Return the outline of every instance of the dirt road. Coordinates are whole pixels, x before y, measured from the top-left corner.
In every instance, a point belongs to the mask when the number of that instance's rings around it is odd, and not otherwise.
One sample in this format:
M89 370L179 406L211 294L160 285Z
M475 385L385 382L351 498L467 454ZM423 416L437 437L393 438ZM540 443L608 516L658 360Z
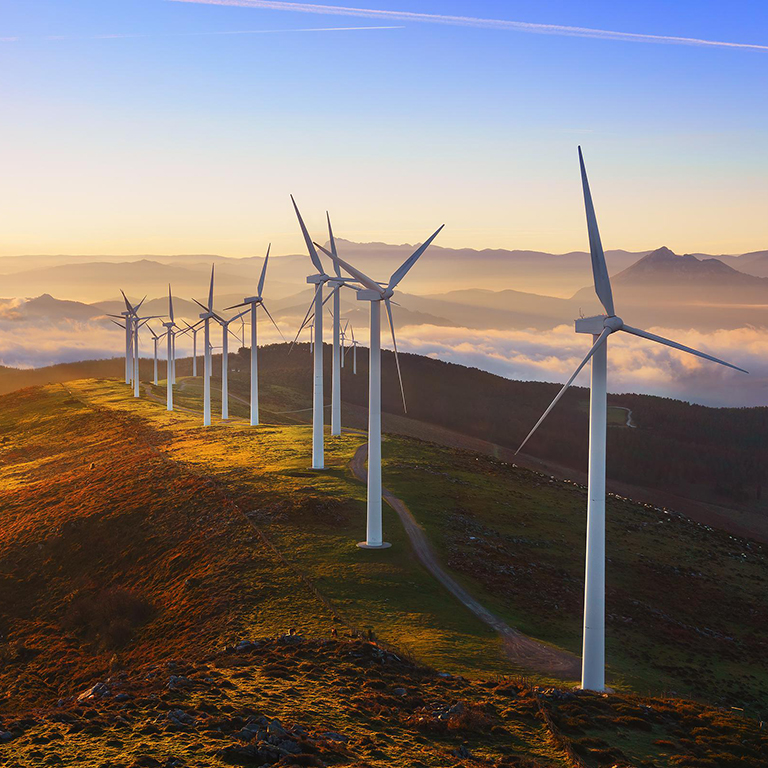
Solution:
M408 535L416 555L429 572L460 602L481 620L502 636L508 656L516 665L543 674L570 680L578 679L580 672L580 660L571 654L543 644L519 632L483 606L463 587L441 567L423 530L403 501L384 488L382 497L397 513ZM363 482L367 480L366 464L367 444L363 444L357 450L350 464L350 468L357 479Z

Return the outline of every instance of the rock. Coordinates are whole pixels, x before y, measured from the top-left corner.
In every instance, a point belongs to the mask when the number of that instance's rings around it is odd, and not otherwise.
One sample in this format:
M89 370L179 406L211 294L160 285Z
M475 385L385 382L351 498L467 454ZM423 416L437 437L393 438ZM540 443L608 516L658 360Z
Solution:
M173 723L181 725L193 725L195 722L195 718L181 709L172 709L167 714L168 719Z
M462 745L452 752L453 756L460 757L458 758L469 759L473 757L467 747Z
M268 731L269 735L278 737L279 738L284 738L288 736L288 734L283 728L279 720L275 719L270 721L268 725Z
M187 677L181 676L171 675L166 686L168 690L175 691L191 687L192 683Z
M11 732L7 731L3 731L1 732L0 733L0 741L5 742L7 742L13 739L13 735Z
M400 687L393 689L393 694L399 696L406 696L407 692L405 688Z
M77 697L77 701L80 702L97 698L102 698L110 694L110 690L106 684L102 682L98 682L90 688L82 693Z
M325 732L320 734L328 740L335 741L345 743L349 740L347 736L334 732Z
M129 694L125 693L120 693L115 696L114 699L117 702L123 702L128 701L131 697Z

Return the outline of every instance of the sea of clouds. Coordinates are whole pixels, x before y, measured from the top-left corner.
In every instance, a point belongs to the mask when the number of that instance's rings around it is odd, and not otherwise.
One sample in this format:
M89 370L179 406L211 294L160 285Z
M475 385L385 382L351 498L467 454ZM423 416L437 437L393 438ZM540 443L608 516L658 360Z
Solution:
M712 406L768 406L768 331L749 327L705 333L655 327L648 330L729 361L751 372L748 376L660 345L622 333L613 334L609 342L609 390L616 393L633 392L666 396ZM400 352L410 352L480 369L511 379L565 382L590 348L591 337L574 333L572 325L562 325L547 331L523 330L486 330L421 325L404 327L397 333ZM22 321L11 306L0 313L0 365L24 368L38 367L65 362L122 356L124 351L124 331L104 319L82 322L69 320L51 324L34 324ZM283 341L277 331L265 322L260 324L260 345ZM178 340L177 352L181 357L192 354L192 341L189 335ZM149 333L141 338L141 356L151 357L153 348ZM577 384L588 385L588 366L577 380ZM217 327L212 331L214 345L220 344L220 331ZM293 334L287 324L281 324L285 337L292 338ZM355 335L364 344L367 336L362 328ZM239 342L231 338L229 348L234 352L239 346ZM198 354L202 354L202 334L198 334ZM392 347L385 332L382 340L385 347ZM159 346L161 360L165 346L162 341Z

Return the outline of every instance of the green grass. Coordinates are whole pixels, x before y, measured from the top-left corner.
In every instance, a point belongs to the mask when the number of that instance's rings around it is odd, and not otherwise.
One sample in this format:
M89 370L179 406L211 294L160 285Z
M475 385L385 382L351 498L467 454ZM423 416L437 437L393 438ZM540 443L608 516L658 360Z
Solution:
M607 657L612 686L643 691L674 691L715 701L764 706L768 675L762 626L768 617L768 561L761 547L703 527L686 519L611 497L607 505ZM385 444L385 484L406 501L436 547L443 562L458 571L459 578L488 606L530 635L580 653L586 496L584 489L477 455L450 450L435 445L390 437Z

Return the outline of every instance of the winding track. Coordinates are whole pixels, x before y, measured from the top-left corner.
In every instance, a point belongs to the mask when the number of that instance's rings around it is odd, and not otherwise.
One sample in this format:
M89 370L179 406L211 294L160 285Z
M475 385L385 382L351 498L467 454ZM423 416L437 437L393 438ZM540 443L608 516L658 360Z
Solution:
M463 587L441 567L423 529L402 500L395 496L387 489L383 487L383 498L397 513L408 535L417 557L438 582L442 584L447 590L479 619L498 633L503 638L506 651L510 659L519 666L541 673L570 680L580 678L580 659L572 654L551 647L527 636L512 627L482 605ZM355 477L362 482L366 482L367 476L365 465L367 456L367 444L363 444L357 450L349 465Z

